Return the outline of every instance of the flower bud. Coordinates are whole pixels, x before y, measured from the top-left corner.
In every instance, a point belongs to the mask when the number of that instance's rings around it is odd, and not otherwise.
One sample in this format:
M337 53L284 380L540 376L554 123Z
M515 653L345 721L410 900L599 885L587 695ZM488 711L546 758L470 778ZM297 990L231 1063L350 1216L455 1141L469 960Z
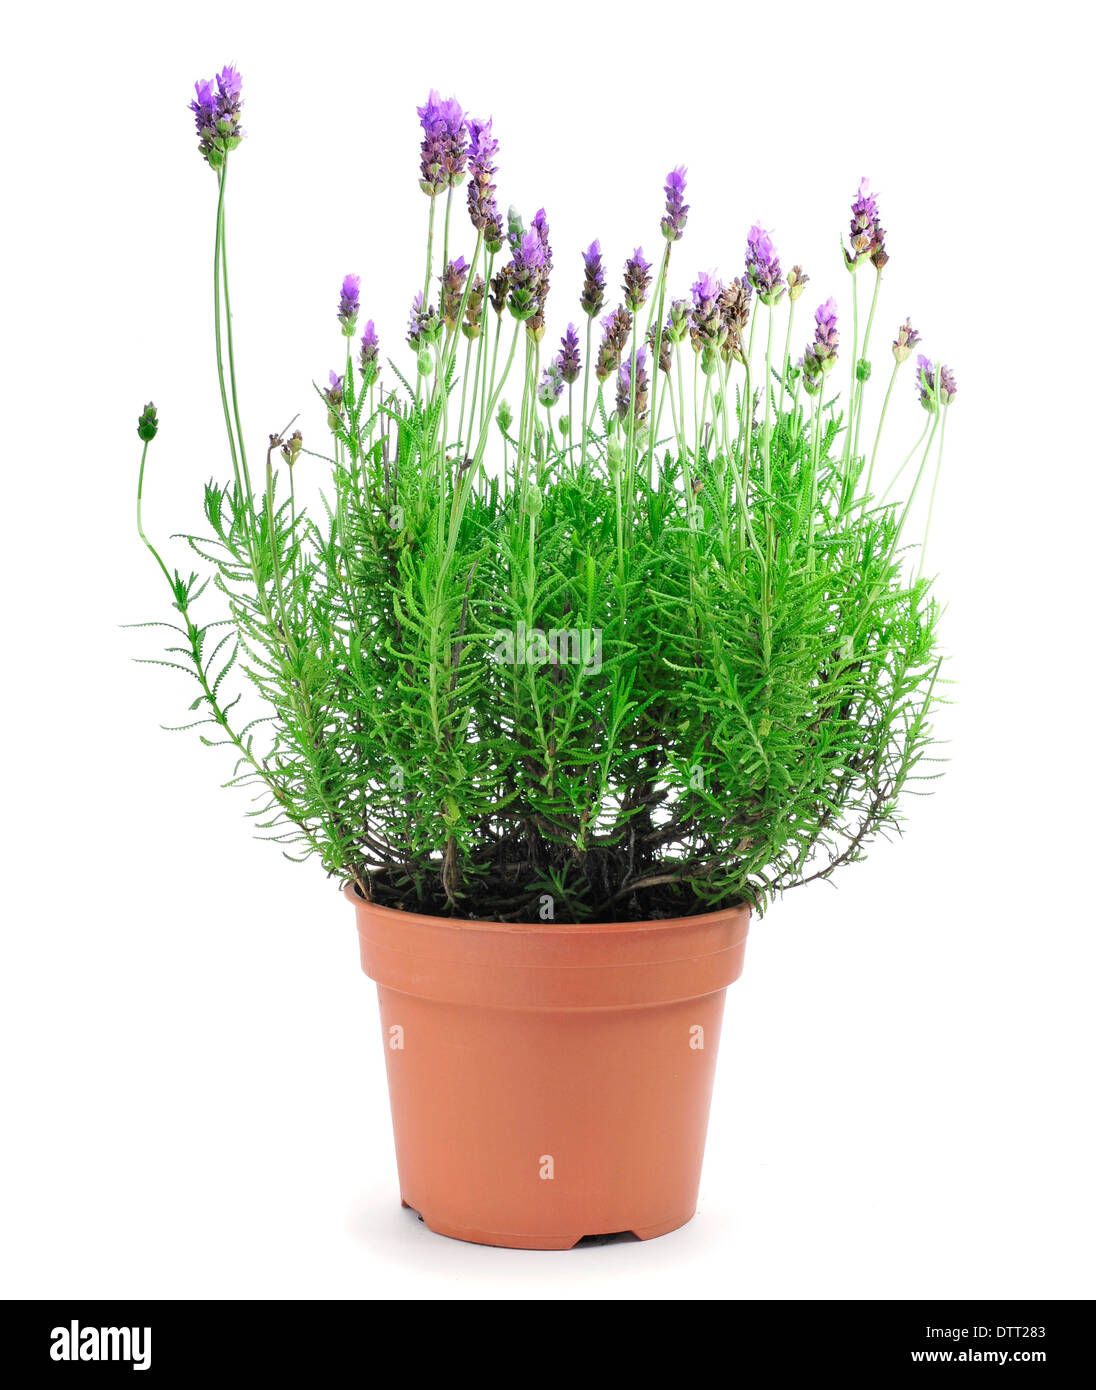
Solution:
M158 419L156 406L150 401L139 416L137 431L140 439L145 442L149 442L155 437L158 427Z

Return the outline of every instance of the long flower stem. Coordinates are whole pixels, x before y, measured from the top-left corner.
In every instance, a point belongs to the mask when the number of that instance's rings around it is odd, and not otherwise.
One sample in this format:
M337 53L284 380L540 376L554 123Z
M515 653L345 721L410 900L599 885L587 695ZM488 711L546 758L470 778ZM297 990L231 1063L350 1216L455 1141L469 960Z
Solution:
M870 495L872 479L884 423L900 364L896 360L893 368L885 395L875 437L865 487L864 498L865 506Z

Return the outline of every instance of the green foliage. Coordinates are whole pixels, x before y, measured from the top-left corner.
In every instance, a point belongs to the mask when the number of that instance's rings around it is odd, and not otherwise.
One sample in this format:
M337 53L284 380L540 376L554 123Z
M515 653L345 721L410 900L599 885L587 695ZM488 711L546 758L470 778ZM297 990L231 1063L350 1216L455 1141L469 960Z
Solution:
M779 892L859 859L875 834L898 826L900 793L922 772L939 669L936 604L925 581L906 579L899 505L879 503L860 483L865 461L849 442L867 374L859 372L848 416L766 362L767 401L728 379L749 358L724 356L717 378L703 376L687 340L652 385L653 423L607 412L605 399L560 443L536 397L540 347L535 334L495 317L476 350L480 363L466 410L453 330L432 346L433 370L393 391L374 378L361 385L348 358L340 409L325 401L334 454L323 514L298 508L291 483L311 455L272 436L263 486L253 490L237 421L226 411L236 481L205 487L205 531L188 542L213 579L201 607L220 601L216 622L197 624L200 580L168 575L180 621L164 659L196 676L202 740L235 749L234 783L255 787L259 829L386 905L481 919L536 921L548 894L556 921L588 921L686 915L746 900L762 908ZM500 407L501 391L520 343L526 351L520 415ZM260 700L264 716L237 728L232 716L241 688ZM505 462L501 471L484 463L492 440Z

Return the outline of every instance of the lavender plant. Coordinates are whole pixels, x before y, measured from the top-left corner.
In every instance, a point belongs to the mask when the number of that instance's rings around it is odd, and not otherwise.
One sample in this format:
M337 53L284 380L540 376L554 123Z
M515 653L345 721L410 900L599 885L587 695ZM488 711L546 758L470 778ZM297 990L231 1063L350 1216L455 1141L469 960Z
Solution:
M908 320L896 331L891 377L868 448L869 347L887 254L876 199L865 180L854 198L845 261L854 291L867 274L872 304L864 327L842 328L833 297L818 306L798 357L792 316L810 280L800 265L784 272L771 233L756 225L748 233L743 274L725 283L705 270L675 295L670 284L689 217L684 166L667 175L656 262L637 247L625 263L615 304L599 240L582 253L583 292L560 339L545 335L554 256L546 214L499 213L494 128L433 91L421 108L420 188L427 199L425 269L412 299L405 352L386 357L372 318L358 336L362 280L346 275L335 312L343 349L318 395L316 450L291 426L270 435L255 468L249 459L234 361L225 230L227 174L242 140L240 74L227 67L192 102L201 155L216 176L213 293L217 366L232 479L205 485L203 531L185 538L204 573L170 570L140 525L145 461L159 422L152 404L141 413L137 527L171 589L176 618L166 660L197 680L193 709L203 741L234 750L233 784L255 789L259 830L384 905L479 919L597 921L690 915L746 900L763 909L775 894L861 858L872 837L899 824L899 794L923 774L939 671L937 605L921 572L912 578L903 529L927 472L936 490L955 375L921 355L911 382L926 411L924 432L882 490L875 484L888 402L919 336ZM322 508L299 502L294 471L323 465ZM833 383L843 354L850 366L845 398Z

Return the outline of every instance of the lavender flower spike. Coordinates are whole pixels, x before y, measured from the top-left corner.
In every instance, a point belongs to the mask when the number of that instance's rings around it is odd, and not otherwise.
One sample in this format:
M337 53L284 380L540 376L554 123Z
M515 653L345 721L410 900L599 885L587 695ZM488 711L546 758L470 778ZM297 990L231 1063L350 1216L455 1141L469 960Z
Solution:
M635 419L638 423L647 413L649 388L646 357L647 349L642 346L636 354L635 371ZM631 413L631 391L632 383L630 358L626 357L622 359L618 374L616 403L618 417L623 421L627 420Z
M343 417L344 379L332 369L329 373L329 384L327 388L322 390L322 394L328 405L328 425L333 430L339 430Z
M861 179L857 194L851 206L850 233L850 249L844 251L846 265L850 272L854 272L862 262L870 258L880 271L889 259L884 247L884 230L881 225L876 197L870 190L869 180L865 177Z
M538 399L541 405L549 409L557 403L563 393L564 382L558 358L544 369L538 389Z
M379 374L379 340L373 320L368 320L363 334L360 341L360 351L359 366L363 382L368 383L375 380Z
M240 124L239 118L242 105L242 78L235 66L227 65L210 81L200 80L195 83L195 97L188 106L194 115L199 141L199 151L210 166L216 169L221 167L227 154L238 146L245 133Z
M787 275L787 282L789 299L794 302L801 296L810 278L800 265L794 265Z
M931 360L922 354L917 358L917 382L921 404L930 412L935 412L937 408L937 385L935 368ZM940 364L939 373L939 400L945 407L949 405L957 393L957 386L953 371L944 364Z
M535 228L523 233L514 253L510 268L510 290L509 305L512 315L520 321L527 321L540 312L546 287L547 271L544 246L538 232Z
M686 224L689 207L684 201L686 182L686 166L678 166L667 175L665 187L666 210L661 222L661 230L668 241L676 241L681 239Z
M692 287L693 304L690 328L690 333L694 351L702 354L701 368L709 375L717 369L716 351L722 344L725 331L721 309L721 299L723 288L719 280L707 272L701 272Z
M581 301L581 307L588 316L593 317L599 313L605 302L605 277L599 240L594 240L583 254L585 277Z
M808 390L817 389L824 374L830 371L836 362L838 343L836 304L832 296L815 311L815 337L805 350L801 365Z
M443 101L436 90L432 89L424 106L417 108L423 133L421 145L420 186L431 198L446 187L456 186L463 180L468 151L466 140L467 132L463 110L453 97Z
M626 349L632 326L632 313L622 305L602 320L603 334L595 370L598 382L604 382L612 371L616 370L620 365L622 355Z
M779 260L770 234L755 223L748 235L746 261L746 276L762 303L772 307L780 300L785 286Z
M646 301L651 279L650 264L645 258L642 248L637 247L625 264L622 289L626 306L633 312L637 312Z
M500 250L504 239L504 228L495 197L496 191L495 179L498 142L492 135L492 120L482 121L471 118L468 123L469 141L468 161L470 176L468 190L468 205L470 218L474 227L483 234L485 245L492 255Z
M407 339L408 345L417 352L427 347L437 339L441 325L437 312L433 306L424 306L423 295L420 290L414 297L409 321Z
M570 323L561 341L561 346L557 361L562 379L566 384L573 384L579 377L581 370L581 357L578 334L574 324Z
M210 163L210 156L214 149L214 143L216 136L214 106L214 85L212 80L200 80L195 82L195 97L189 104L189 108L194 115L196 128L199 139L199 150L203 158Z
M359 311L360 277L354 274L347 274L342 283L337 316L342 326L342 333L349 338L353 336Z
M455 330L463 296L464 284L470 267L461 255L457 260L448 262L441 279L442 315L446 328L451 332Z
M909 318L899 327L896 338L891 346L896 362L901 363L908 359L913 349L920 341L920 334L913 326Z

